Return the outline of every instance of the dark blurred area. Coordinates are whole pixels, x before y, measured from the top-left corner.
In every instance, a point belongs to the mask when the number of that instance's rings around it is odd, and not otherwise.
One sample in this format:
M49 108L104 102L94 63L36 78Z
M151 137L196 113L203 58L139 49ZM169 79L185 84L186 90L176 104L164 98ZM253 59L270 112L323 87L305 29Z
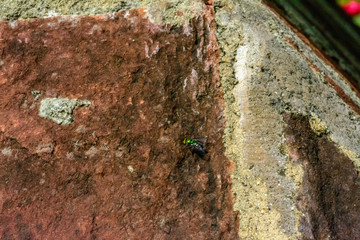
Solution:
M359 90L360 83L360 0L264 0L264 2L285 18L288 22L296 28L308 38L335 66L339 67L341 71L353 84Z

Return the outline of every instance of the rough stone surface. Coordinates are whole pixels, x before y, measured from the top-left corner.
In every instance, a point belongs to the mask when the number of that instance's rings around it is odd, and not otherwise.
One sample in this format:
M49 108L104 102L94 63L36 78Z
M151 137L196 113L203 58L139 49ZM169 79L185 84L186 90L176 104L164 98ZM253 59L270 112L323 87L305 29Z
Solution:
M233 192L236 197L234 209L240 211L240 222L239 235L244 239L301 239L302 210L296 203L305 175L305 170L302 165L290 162L284 135L286 125L282 116L284 112L300 114L311 119L313 130L319 134L326 132L329 139L334 142L338 149L349 157L358 170L360 166L360 135L359 98L344 78L329 65L288 26L259 0L245 0L239 1L224 0L215 2L215 8L217 27L217 37L222 54L220 68L220 74L225 93L227 126L225 133L227 156L236 163L232 174Z
M219 53L215 39L215 26L210 8L205 14L194 19L185 27L152 24L146 17L143 10L134 10L100 16L60 17L0 23L0 96L0 212L0 235L2 239L134 239L237 239L237 214L233 212L228 161L224 154L222 139L224 125L223 104L218 72ZM41 102L50 98L85 99L91 102L90 106L77 109L73 112L74 120L71 125L62 125L38 115ZM207 154L201 159L182 144L183 137L206 137Z
M301 224L299 229L302 234L303 239L360 239L360 180L359 173L351 160L339 150L335 144L329 140L325 134L318 135L313 132L310 126L308 118L289 114L285 114L284 119L287 124L285 132L286 142L289 148L290 161L303 166L304 172L303 182L299 193L297 197L297 205L303 214L301 220Z
M316 45L317 49L321 49L322 54L326 54L329 61L340 69L342 73L346 75L353 85L360 89L360 49L358 45L360 37L360 33L357 26L351 23L351 19L346 17L335 1L318 1L306 0L294 1L272 0L264 0L264 2L285 20L295 26L303 34L310 40L312 44Z
M182 25L187 23L191 18L196 17L202 14L206 8L206 3L211 2L212 1L194 0L116 0L118 1L108 0L101 1L95 0L88 0L84 2L76 0L59 0L55 1L51 0L31 0L27 1L17 0L0 0L0 20L14 20L41 17L50 17L68 15L82 15L111 13L123 10L142 8L147 8L147 15L152 22L176 25ZM16 22L11 23L16 25Z
M4 176L0 190L1 223L3 238L11 239L19 236L26 239L57 234L72 238L115 238L135 238L182 239L187 238L206 239L234 239L238 221L238 234L243 239L327 239L358 238L358 206L351 206L357 199L358 178L354 172L360 170L360 93L295 29L290 27L260 0L218 0L214 1L188 0L149 0L59 1L41 0L21 1L3 0L0 6L0 18L9 20L58 15L103 13L132 8L146 9L94 17L79 17L73 16L2 23L1 39L13 39L6 51L14 51L7 60L0 51L0 92L4 98L0 106L1 136L0 157ZM39 115L40 102L47 98L65 98L91 101L91 106L73 110L74 121L69 125L60 125ZM207 148L209 152L203 160L194 155L181 142L183 137L208 137ZM232 204L228 174L229 162L222 156L221 135L225 119L224 141L227 156L234 162L230 165L234 200ZM215 27L207 8L214 4L217 44L213 35ZM5 66L8 74L15 77L10 82L1 66ZM218 70L224 95L219 93ZM232 205L240 213L238 220L232 210ZM31 25L46 31L27 30ZM34 216L39 216L40 222L33 222ZM317 157L305 151L316 151ZM113 20L120 26L110 25ZM226 102L223 110L222 97ZM305 149L296 149L301 144ZM293 154L297 150L300 158Z

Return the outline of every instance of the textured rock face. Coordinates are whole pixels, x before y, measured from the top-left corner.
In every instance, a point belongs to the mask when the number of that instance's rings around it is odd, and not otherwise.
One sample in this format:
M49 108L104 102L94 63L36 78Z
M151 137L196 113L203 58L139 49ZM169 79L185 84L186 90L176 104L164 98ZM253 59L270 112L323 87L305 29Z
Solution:
M185 27L160 26L150 23L141 9L93 17L64 17L0 23L0 93L1 97L0 104L0 232L2 239L97 239L237 239L237 215L232 209L231 191L228 171L229 162L224 156L222 137L224 125L222 96L219 86L218 65L219 55L214 33L215 29L210 10L192 21ZM202 158L193 154L182 142L183 137L206 137L207 154ZM56 120L40 113L41 106L52 102L50 116L56 116ZM60 120L68 120L72 117L64 126Z
M232 189L235 196L234 209L240 211L239 236L244 239L308 239L309 235L307 231L311 229L315 238L324 236L336 239L342 236L351 236L347 239L358 238L359 223L353 220L349 220L345 229L339 219L352 219L360 216L352 204L356 201L357 184L348 182L347 176L350 172L355 182L354 169L360 170L360 118L359 114L360 98L344 77L340 74L302 37L295 32L259 0L243 0L239 1L221 0L215 6L215 14L217 25L217 37L222 54L220 69L220 74L225 91L227 129L226 130L226 151L235 166L232 176ZM312 168L318 170L312 175L316 182L307 178L309 167L305 162L316 162L313 155L308 156L311 160L306 160L307 154L303 152L302 165L292 161L288 151L290 147L285 136L287 127L301 135L303 130L284 121L283 113L305 116L310 121L311 131L319 135L326 134L319 143L324 150L317 150L325 163L325 153L329 152L329 160L335 165L322 168L315 164ZM351 190L337 197L336 186L340 183L346 184ZM310 181L312 192L304 194L303 187L308 186ZM318 209L320 215L326 217L314 217L313 209ZM330 234L322 234L319 226L325 222L324 231ZM303 213L308 214L313 219L304 221ZM345 168L340 171L333 167L340 165ZM312 144L310 138L301 142ZM330 158L333 153L337 159Z
M221 0L213 1L191 0L120 0L88 1L82 5L75 1L55 1L45 0L26 3L4 0L7 4L0 6L0 18L7 19L73 14L111 13L97 16L73 16L0 23L0 236L4 239L166 239L359 239L360 105L359 91L303 36L259 0ZM182 143L184 138L206 138L206 153L202 159ZM138 8L148 8L115 13L118 9ZM232 164L224 156L224 150Z
M303 213L301 224L299 229L304 239L360 239L360 179L359 174L351 160L340 151L333 142L329 141L326 135L317 135L310 129L309 119L299 116L286 114L284 118L288 125L285 134L286 141L289 147L289 151L290 161L302 165L304 170L304 174L302 186L297 198L297 203L298 207Z

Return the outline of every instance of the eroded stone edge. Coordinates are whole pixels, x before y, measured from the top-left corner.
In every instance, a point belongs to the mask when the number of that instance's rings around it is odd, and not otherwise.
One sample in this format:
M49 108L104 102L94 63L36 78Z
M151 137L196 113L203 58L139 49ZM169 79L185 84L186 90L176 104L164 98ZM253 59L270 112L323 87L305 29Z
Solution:
M175 0L122 0L114 2L112 1L104 1L100 2L96 0L92 0L81 3L75 0L66 0L54 1L50 0L40 1L36 4L32 2L24 3L19 4L17 1L9 1L5 0L3 4L0 5L0 19L14 21L14 20L23 19L45 17L50 17L70 15L93 15L111 13L125 10L143 8L148 9L147 14L150 21L157 24L184 25L191 19L202 14L205 9L205 3L201 0L187 0L183 1ZM11 24L16 25L16 20L15 22L11 22Z

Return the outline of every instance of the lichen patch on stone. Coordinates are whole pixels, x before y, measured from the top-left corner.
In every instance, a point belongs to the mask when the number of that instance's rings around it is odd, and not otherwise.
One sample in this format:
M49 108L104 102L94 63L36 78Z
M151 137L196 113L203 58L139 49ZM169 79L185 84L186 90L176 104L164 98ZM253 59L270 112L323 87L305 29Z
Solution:
M78 107L88 106L92 103L91 102L87 100L82 100L63 98L46 98L41 101L39 112L40 116L51 120L61 125L67 125L71 124L74 120L73 111Z
M2 154L6 156L11 156L12 152L12 149L7 147L5 149L4 147L1 151Z
M309 122L312 130L313 130L316 135L321 136L322 134L326 134L328 132L327 128L326 123L321 120L318 116L314 115L309 118Z

